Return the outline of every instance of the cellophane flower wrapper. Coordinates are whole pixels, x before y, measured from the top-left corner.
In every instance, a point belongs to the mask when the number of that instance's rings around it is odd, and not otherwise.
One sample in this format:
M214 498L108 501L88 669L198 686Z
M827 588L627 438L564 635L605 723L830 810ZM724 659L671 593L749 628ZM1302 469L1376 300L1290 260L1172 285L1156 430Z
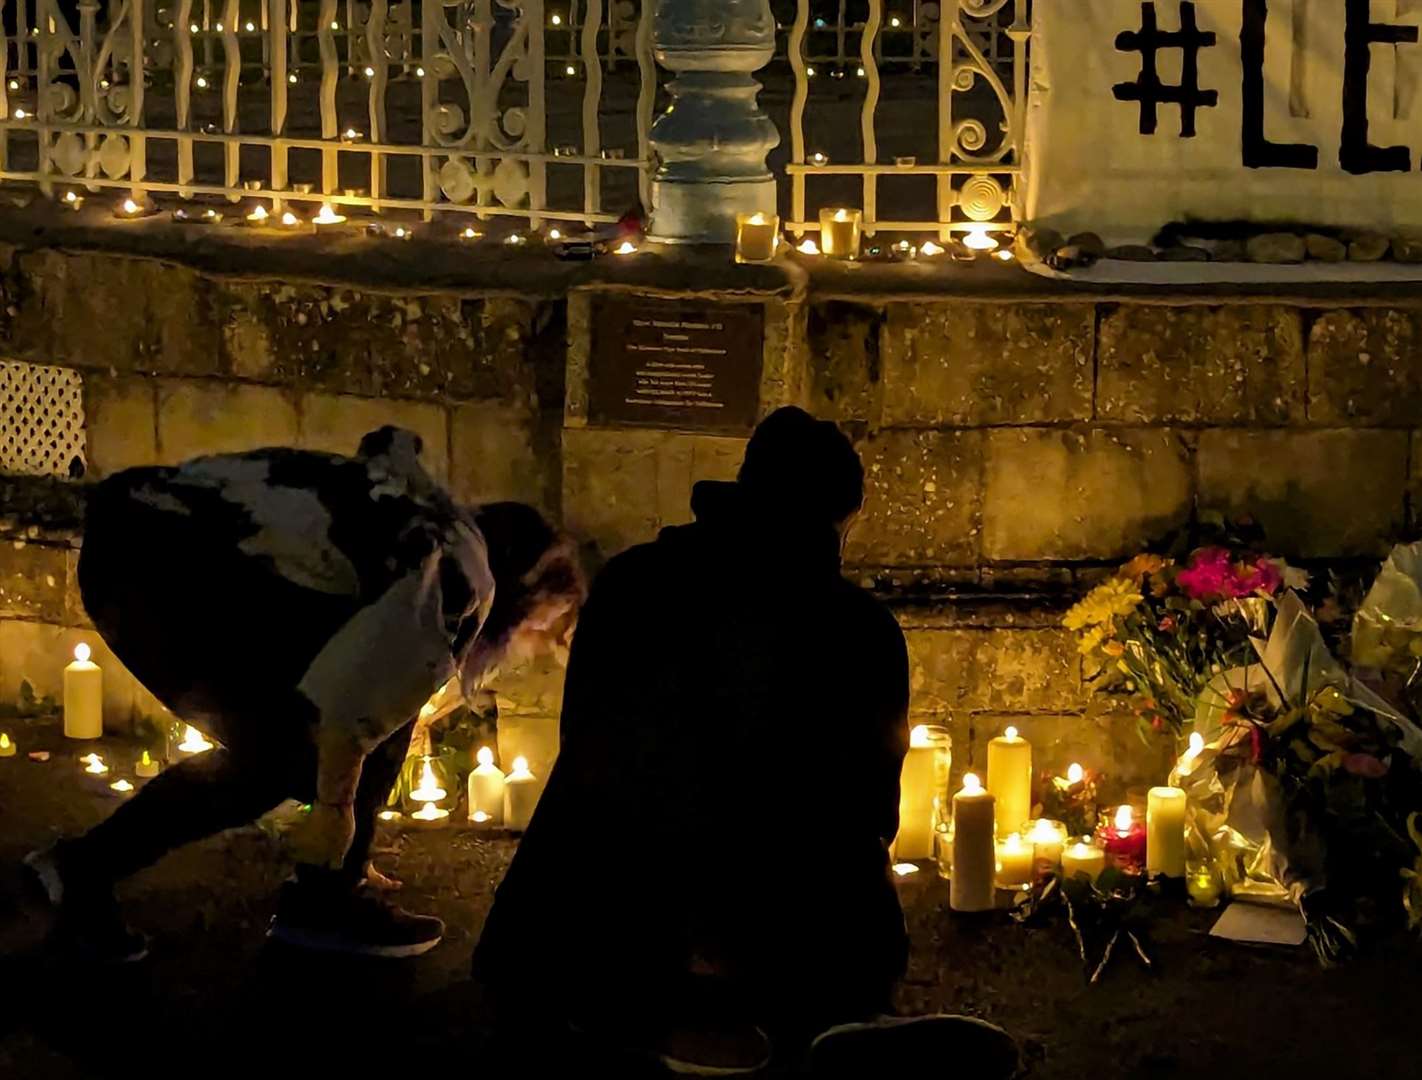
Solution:
M1352 639L1352 660L1359 666L1388 670L1414 666L1422 652L1422 542L1394 546L1354 617Z

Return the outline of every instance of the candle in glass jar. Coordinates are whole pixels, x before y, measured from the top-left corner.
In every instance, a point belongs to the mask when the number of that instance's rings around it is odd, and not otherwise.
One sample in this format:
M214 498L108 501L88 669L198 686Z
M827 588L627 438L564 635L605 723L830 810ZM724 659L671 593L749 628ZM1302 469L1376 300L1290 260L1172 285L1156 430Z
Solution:
M855 259L859 255L862 220L862 210L847 208L827 208L820 211L820 249L825 256L841 259Z
M1012 833L996 846L996 884L998 888L1011 889L1019 888L1031 882L1034 876L1034 849L1032 843L1023 839L1021 833Z
M952 876L950 884L950 906L954 911L973 912L991 910L995 905L996 852L994 834L994 795L983 789L976 775L970 773L965 776L962 789L953 796L954 818L952 848Z
M935 786L934 751L926 726L919 725L911 730L909 748L905 756L901 770L899 818L899 829L893 847L895 858L906 862L929 858L933 853L934 802Z
M489 747L481 747L477 754L477 766L470 774L468 783L469 815L471 821L495 827L502 825L504 810L505 776L493 763L493 753Z
M1186 879L1187 893L1191 906L1199 908L1213 908L1218 906L1223 890L1219 874L1208 861L1190 861L1187 867Z
M1002 735L989 741L987 757L987 787L996 799L996 821L998 835L1003 837L1022 828L1031 816L1031 744L1020 736L1016 728L1008 726Z
M736 217L737 229L735 256L738 263L751 263L768 262L773 259L778 245L779 229L779 215L758 212L752 214L738 213Z
M1148 873L1174 878L1185 877L1185 832L1187 800L1185 791L1175 787L1152 787L1148 793L1146 867Z
M513 770L505 779L504 823L508 829L519 832L526 830L533 814L539 794L536 778L529 768L527 759L521 756L514 759Z
M1143 824L1135 818L1134 810L1128 805L1122 805L1116 811L1111 821L1102 823L1098 829L1098 839L1104 849L1110 864L1127 873L1140 873L1144 866L1146 850L1146 830Z
M1036 820L1029 825L1026 835L1033 847L1035 859L1039 873L1054 872L1061 868L1062 854L1067 838L1067 830L1063 823L1043 818Z
M1062 876L1069 880L1080 874L1085 874L1093 883L1104 870L1106 858L1104 849L1084 838L1064 848L1062 852Z
M91 650L88 644L81 642L74 649L74 660L63 671L63 725L65 737L75 739L93 739L102 736L102 671L91 659Z

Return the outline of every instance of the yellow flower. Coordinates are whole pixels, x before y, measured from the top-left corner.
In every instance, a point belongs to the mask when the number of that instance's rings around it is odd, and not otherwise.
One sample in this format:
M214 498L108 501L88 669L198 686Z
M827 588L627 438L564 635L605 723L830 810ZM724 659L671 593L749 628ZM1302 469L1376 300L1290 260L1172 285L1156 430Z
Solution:
M1166 567L1167 563L1165 559L1157 555L1144 553L1136 556L1123 566L1118 573L1119 577L1131 582L1138 582L1146 576L1160 572Z
M1098 586L1067 612L1063 619L1063 624L1067 629L1080 631L1088 627L1105 626L1109 628L1117 617L1124 617L1133 612L1143 599L1136 582L1113 577Z

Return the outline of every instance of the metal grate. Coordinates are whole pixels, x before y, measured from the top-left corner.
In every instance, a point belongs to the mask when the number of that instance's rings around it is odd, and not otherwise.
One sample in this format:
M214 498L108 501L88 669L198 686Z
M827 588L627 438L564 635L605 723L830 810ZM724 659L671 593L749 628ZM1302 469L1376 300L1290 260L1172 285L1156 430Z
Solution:
M85 466L85 421L82 377L79 372L68 368L19 362L0 361L0 474L81 476Z

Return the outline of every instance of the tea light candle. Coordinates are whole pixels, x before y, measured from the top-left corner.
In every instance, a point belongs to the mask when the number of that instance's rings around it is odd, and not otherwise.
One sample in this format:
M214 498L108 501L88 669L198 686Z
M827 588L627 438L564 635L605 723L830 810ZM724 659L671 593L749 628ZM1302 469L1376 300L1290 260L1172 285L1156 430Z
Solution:
M16 753L16 747L6 732L0 732L0 757L13 757Z
M976 226L967 232L962 241L963 245L972 251L987 252L998 250L999 242L986 226Z
M134 765L134 772L137 777L147 779L157 776L160 770L159 764L153 760L148 750L144 750L139 761Z
M752 263L769 262L774 258L779 238L779 216L774 214L767 214L758 211L752 214L737 213L736 259L737 263Z
M126 779L121 778L109 785L110 790L120 796L126 796L136 789L134 785Z
M99 776L106 775L109 771L109 766L105 763L100 755L96 753L92 753L79 760L86 763L85 773L90 775Z
M950 906L954 911L973 912L991 910L995 905L996 853L994 839L995 797L983 788L977 776L970 773L964 777L963 787L953 798L954 821L952 845L952 876L950 884Z
M469 817L471 821L497 826L502 823L504 810L505 776L493 763L493 754L489 747L481 747L477 753L477 766L469 775L468 786Z
M508 829L519 832L526 830L533 814L539 794L535 776L529 769L527 759L521 756L514 759L512 772L505 777L504 823Z
M842 208L827 208L820 211L820 247L825 255L834 258L851 260L858 257L860 249L862 221L862 211L858 209Z
M1020 736L1016 728L1008 726L1003 735L991 740L988 745L987 758L987 787L996 798L998 835L1003 837L1020 829L1031 816L1031 744Z
M1224 891L1219 876L1208 862L1190 863L1187 871L1186 880L1187 893L1191 906L1199 908L1212 908L1217 907Z
M433 772L430 757L426 755L423 759L423 766L418 787L409 792L410 800L422 803L420 809L411 815L412 819L424 822L441 821L449 816L449 811L438 806L438 802L446 798L447 792L439 783Z
M1136 820L1133 809L1128 805L1121 805L1110 823L1103 822L1098 831L1098 837L1110 862L1119 869L1128 873L1140 873L1143 867L1146 845L1146 830L1143 824Z
M1024 840L1020 833L1012 833L996 846L996 884L998 888L1013 889L1019 888L1031 882L1034 876L1035 861L1033 844Z
M329 203L323 203L320 212L310 220L317 228L336 226L345 223L348 219L343 215L337 213Z
M92 739L102 736L102 671L91 659L91 650L88 644L81 642L74 647L74 661L63 670L63 725L65 737L75 739Z
M935 788L934 751L925 725L919 725L911 730L910 744L902 765L900 784L899 829L893 848L896 858L905 862L928 858L933 854L934 792Z
M177 749L186 755L194 755L211 750L214 744L209 741L194 726L186 725L183 740L178 744Z
M813 238L805 237L795 248L796 251L804 255L817 256L821 254L820 248Z
M1185 825L1187 802L1186 793L1177 787L1152 787L1148 793L1146 867L1148 873L1174 878L1185 877Z
M1099 846L1083 838L1077 842L1064 848L1062 852L1062 874L1065 879L1071 879L1080 874L1085 874L1093 883L1105 869L1106 857L1104 850Z
M1039 873L1058 871L1061 865L1063 849L1067 840L1067 830L1063 823L1043 818L1031 823L1026 834L1033 846L1035 859Z
M257 205L251 213L247 214L245 219L248 224L252 226L262 226L267 225L270 215L266 208L261 205Z

